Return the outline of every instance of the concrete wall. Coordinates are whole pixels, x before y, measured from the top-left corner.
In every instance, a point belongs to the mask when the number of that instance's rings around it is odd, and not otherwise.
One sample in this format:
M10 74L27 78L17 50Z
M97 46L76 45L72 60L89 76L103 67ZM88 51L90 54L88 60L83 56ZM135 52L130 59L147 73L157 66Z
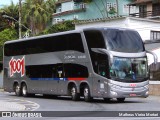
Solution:
M149 90L149 94L152 95L160 95L160 81L150 81Z

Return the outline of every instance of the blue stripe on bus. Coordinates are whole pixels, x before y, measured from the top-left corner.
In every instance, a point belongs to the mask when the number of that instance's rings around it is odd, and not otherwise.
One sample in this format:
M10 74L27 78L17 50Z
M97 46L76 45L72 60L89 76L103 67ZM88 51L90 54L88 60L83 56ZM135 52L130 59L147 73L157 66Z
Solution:
M69 79L65 78L29 78L32 80L64 80L64 81Z

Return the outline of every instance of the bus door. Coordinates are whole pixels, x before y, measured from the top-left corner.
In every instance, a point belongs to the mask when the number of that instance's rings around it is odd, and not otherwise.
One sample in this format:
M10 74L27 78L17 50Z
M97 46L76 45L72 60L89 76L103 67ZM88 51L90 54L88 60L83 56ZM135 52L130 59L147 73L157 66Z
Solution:
M96 64L96 68L97 70L96 71L98 75L94 78L93 83L93 85L95 89L94 90L94 94L99 97L102 96L103 96L103 95L107 89L105 85L105 82L107 82L107 78L109 75L109 71L108 73L109 69L107 61L98 61Z

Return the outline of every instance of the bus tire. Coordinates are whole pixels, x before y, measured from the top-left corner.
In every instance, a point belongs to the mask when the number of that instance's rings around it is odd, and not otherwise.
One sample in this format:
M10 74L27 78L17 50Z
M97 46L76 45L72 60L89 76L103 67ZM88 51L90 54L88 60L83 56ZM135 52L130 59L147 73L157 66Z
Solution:
M21 95L22 92L20 87L19 84L16 84L15 87L15 92L16 96L21 96L22 94Z
M111 98L103 98L105 102L111 102Z
M85 84L83 93L84 95L84 99L86 102L90 102L92 99L91 95L90 94L90 90L87 84L86 86Z
M120 102L124 102L125 100L125 98L117 98L117 101Z
M80 95L81 94L77 93L77 89L75 85L74 84L71 88L70 93L71 91L71 96L73 101L78 101L80 99Z
M27 97L28 95L27 86L28 85L24 84L22 86L22 95L23 97Z

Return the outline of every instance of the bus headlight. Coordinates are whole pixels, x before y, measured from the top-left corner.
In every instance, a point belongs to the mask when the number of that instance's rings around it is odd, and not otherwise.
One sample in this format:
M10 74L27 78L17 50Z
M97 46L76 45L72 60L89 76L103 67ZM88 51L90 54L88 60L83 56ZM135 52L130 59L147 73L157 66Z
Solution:
M111 91L110 91L112 96L117 96L117 92Z

